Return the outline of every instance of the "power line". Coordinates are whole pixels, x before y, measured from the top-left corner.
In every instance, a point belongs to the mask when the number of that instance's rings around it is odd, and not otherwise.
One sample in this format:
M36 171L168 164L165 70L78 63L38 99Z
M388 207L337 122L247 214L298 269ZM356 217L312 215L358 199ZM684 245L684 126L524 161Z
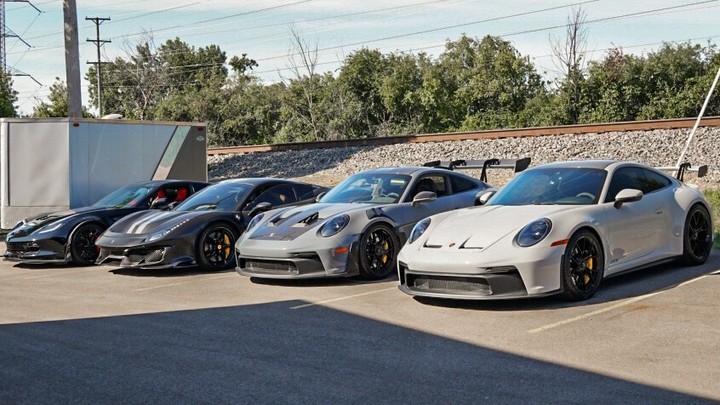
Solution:
M97 62L86 62L87 64L96 65L97 67L97 102L98 114L102 117L103 104L102 103L102 71L101 67L104 62L101 61L101 48L103 44L112 42L109 40L104 40L100 39L100 25L106 21L110 21L110 18L92 17L86 17L85 20L93 21L96 27L96 40L88 39L85 41L95 43L97 50Z

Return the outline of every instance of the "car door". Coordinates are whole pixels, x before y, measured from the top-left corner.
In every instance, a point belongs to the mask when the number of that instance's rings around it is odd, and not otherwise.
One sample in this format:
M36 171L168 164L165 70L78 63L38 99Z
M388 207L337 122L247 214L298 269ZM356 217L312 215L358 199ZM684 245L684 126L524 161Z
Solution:
M457 204L452 195L450 184L445 174L437 173L426 174L416 179L415 182L409 185L410 192L406 196L402 203L386 209L386 210L398 225L400 232L404 234L408 233L415 223L424 218L438 213L455 209ZM417 194L424 191L428 191L435 192L437 196L436 200L422 202L413 206L412 201Z
M653 259L651 253L658 248L663 236L663 232L671 228L671 213L667 194L672 192L670 186L672 182L666 178L654 176L652 172L640 167L629 166L617 169L613 175L605 200L606 230L605 239L609 247L608 256L609 260L607 274L626 269ZM639 201L624 203L619 209L614 206L615 197L619 191L629 188L636 189L644 192L642 197Z

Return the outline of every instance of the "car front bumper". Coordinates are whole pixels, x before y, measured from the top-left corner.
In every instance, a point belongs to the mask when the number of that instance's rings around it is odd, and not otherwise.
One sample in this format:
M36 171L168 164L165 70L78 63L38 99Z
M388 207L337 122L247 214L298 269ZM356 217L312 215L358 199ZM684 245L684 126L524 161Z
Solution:
M101 249L96 263L101 264L113 261L119 261L119 266L125 268L158 269L188 267L196 265L192 244L180 238L176 239L161 240L151 243L141 243L145 236L130 236L123 238L112 236L108 238L101 237L95 244Z
M49 239L14 238L6 243L6 251L4 254L4 260L29 264L40 264L57 263L62 264L70 262L66 249L65 240Z
M243 240L236 245L237 266L236 271L241 275L260 278L291 279L337 277L351 277L359 274L357 244L358 235L353 235L340 238L327 238L308 245L300 245L293 241L255 240L251 239Z

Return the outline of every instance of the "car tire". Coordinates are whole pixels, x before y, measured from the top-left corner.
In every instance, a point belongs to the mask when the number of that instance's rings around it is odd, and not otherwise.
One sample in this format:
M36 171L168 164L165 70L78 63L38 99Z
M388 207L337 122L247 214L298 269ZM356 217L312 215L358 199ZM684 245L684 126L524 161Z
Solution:
M710 215L706 208L702 205L696 204L690 210L687 215L684 227L683 240L683 252L682 261L687 265L699 265L705 263L709 257L712 247L712 235Z
M72 233L70 244L70 253L71 263L83 266L94 265L99 255L99 249L94 243L105 230L103 225L96 223L86 223L77 227Z
M382 223L371 225L363 234L360 239L358 252L359 270L361 278L371 280L378 280L383 279L395 272L397 255L400 247L399 240L394 231L389 225Z
M562 258L561 271L562 294L565 299L575 301L587 299L593 296L600 286L604 273L604 258L602 246L595 234L588 230L579 230L569 240Z
M196 255L196 260L198 265L202 270L209 271L217 271L229 269L235 266L235 256L234 251L238 233L232 226L224 223L216 223L209 226L201 232L197 242Z

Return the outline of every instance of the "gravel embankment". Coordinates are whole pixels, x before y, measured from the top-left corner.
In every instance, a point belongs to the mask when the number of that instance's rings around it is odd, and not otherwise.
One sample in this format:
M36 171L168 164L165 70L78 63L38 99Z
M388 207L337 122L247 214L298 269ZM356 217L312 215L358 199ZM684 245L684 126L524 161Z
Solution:
M674 166L687 141L689 129L666 130L549 136L405 144L275 152L217 156L209 157L209 176L212 181L236 177L281 177L294 178L326 185L333 185L349 175L367 169L387 166L410 165L420 165L428 161L437 160L530 157L533 165L562 160L605 159L632 160L655 166ZM694 165L705 164L709 165L709 173L704 179L696 179L692 174L686 178L686 182L699 184L703 188L720 188L720 153L717 146L720 128L699 128L684 158ZM501 186L509 177L508 171L490 173L490 182Z

